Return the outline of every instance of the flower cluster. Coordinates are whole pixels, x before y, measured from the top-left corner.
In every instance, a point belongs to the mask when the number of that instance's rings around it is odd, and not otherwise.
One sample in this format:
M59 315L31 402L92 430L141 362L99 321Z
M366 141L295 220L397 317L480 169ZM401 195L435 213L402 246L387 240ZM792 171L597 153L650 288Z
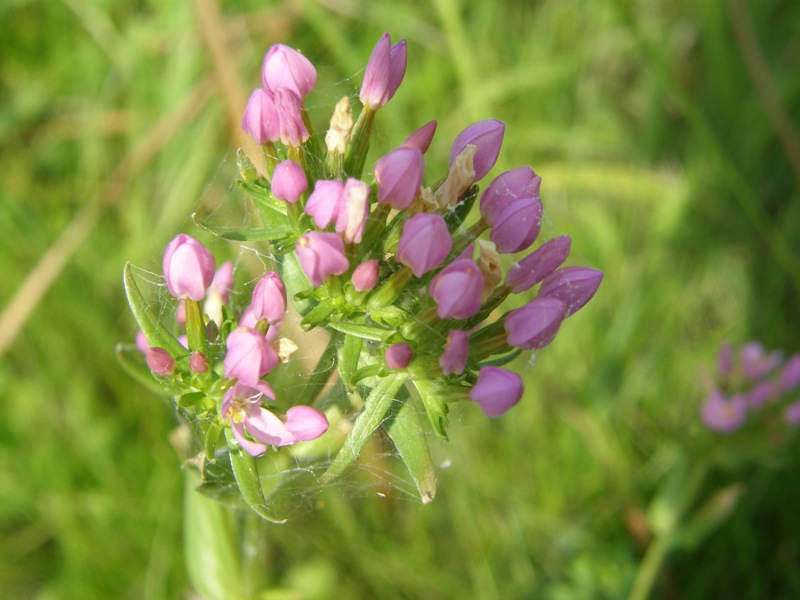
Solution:
M167 288L184 305L188 349L181 359L179 345L158 346L150 326L148 364L155 374L204 393L229 435L228 444L257 457L269 446L279 447L320 437L329 425L324 414L311 406L318 393L304 391L282 420L263 406L277 398L267 380L280 361L273 344L290 300L301 316L303 329L324 328L331 336L317 371L327 378L326 361L337 366L339 393L317 401L322 406L336 405L345 419L354 418L348 437L326 475L336 476L353 460L377 427L384 425L397 446L427 447L421 428L390 427L404 417L403 404L420 400L436 435L445 438L449 402L472 400L488 417L501 417L524 395L522 378L504 366L525 350L539 350L552 342L564 321L591 300L602 281L602 272L585 267L564 265L570 253L570 236L555 237L537 245L542 223L541 177L526 165L505 171L479 188L499 158L506 124L489 118L466 127L450 144L449 169L440 175L426 172L425 154L434 141L438 122L427 122L366 169L371 133L377 114L396 93L406 73L406 42L392 43L388 33L379 40L367 64L360 92L361 111L355 120L347 96L335 106L323 144L315 132L304 103L318 81L315 67L300 52L282 45L273 46L264 57L261 86L253 92L244 111L242 127L264 151L268 172L260 174L242 155L240 184L261 214L264 228L237 238L268 242L276 266L255 285L251 302L237 320L229 308L219 314L228 296L217 290L214 311L209 310L209 289L214 289L214 258L199 242L183 234L174 239L163 257ZM518 308L503 311L504 301L513 294L534 299L513 302ZM311 373L318 389L325 381ZM209 376L216 384L201 385ZM205 299L205 317L198 304Z
M786 424L793 426L800 424L800 355L794 355L786 359L781 352L767 352L760 343L751 341L743 345L736 353L729 344L720 348L718 360L717 383L709 393L701 407L700 416L707 429L721 433L732 433L743 427L747 421L762 417L770 419L778 412Z

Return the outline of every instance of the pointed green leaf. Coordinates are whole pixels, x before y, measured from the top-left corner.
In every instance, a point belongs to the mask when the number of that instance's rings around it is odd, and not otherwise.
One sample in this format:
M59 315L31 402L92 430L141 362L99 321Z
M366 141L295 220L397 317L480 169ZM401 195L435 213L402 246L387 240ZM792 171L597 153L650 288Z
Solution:
M439 438L445 441L447 440L447 428L448 422L447 418L448 408L447 404L443 401L438 393L436 384L429 381L415 380L414 385L419 394L434 432Z
M149 346L162 348L168 352L176 359L187 354L186 350L158 321L149 309L146 301L142 295L133 275L130 263L125 263L123 277L125 290L130 307L135 319L146 338Z
M350 336L358 337L367 340L380 341L384 341L396 333L397 331L365 325L346 322L333 322L328 325L334 329Z
M427 436L412 398L408 398L405 402L394 403L397 409L392 411L385 427L414 481L423 504L427 504L434 499L436 491L436 477L429 449Z
M341 381L345 384L348 389L350 388L350 382L354 374L358 368L363 342L362 338L350 335L346 335L339 355L339 372Z
M257 242L261 241L282 240L288 237L292 237L294 233L294 229L289 222L274 222L278 219L273 219L269 226L263 228L247 229L217 227L195 221L197 225L224 239L234 241Z
M365 402L362 410L357 417L352 428L341 449L321 479L324 484L339 476L353 463L376 429L383 421L398 392L409 376L405 373L398 373L384 377L372 390Z
M280 524L287 520L276 517L266 502L261 486L257 467L254 459L241 448L236 441L230 428L226 428L225 433L228 444L232 469L241 493L250 508L267 521Z

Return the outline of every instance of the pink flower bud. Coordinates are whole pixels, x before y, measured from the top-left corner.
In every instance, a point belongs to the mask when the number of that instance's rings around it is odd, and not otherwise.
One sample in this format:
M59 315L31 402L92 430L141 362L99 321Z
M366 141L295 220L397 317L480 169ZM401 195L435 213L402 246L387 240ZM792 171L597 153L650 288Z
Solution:
M701 407L701 419L708 429L721 433L730 433L740 428L746 419L747 402L744 396L737 396L727 399L722 392L714 390Z
M328 420L324 414L311 406L299 405L287 409L285 427L290 432L296 437L298 441L310 441L318 438L326 432L329 426Z
M565 304L559 299L548 297L539 297L526 305L509 313L505 318L504 326L508 335L508 343L513 346L527 350L542 348L551 342L557 333L566 308Z
M149 347L145 334L140 330L136 334L135 339L136 347L142 354L146 354Z
M302 99L306 97L317 83L317 73L312 63L298 51L282 44L276 44L269 49L265 56L262 66L262 80L264 87L274 93L277 89L282 88L289 90Z
M482 272L476 263L470 259L457 259L446 267L432 279L429 290L431 297L437 302L437 312L440 318L448 318L465 319L477 313L481 305L481 294L484 283L484 278Z
M517 374L502 368L487 366L480 370L477 383L469 393L470 398L479 404L480 408L487 416L496 418L501 416L518 403L522 396L523 386L521 377Z
M163 257L163 270L167 286L171 294L178 299L187 298L196 301L202 301L213 279L216 264L213 256L210 251L197 240L185 234L179 234L168 244Z
M497 250L502 253L512 253L521 251L529 247L536 239L540 232L542 216L542 202L537 198L523 198L507 206L498 216L490 232L490 239L497 246Z
M286 313L287 305L286 289L279 275L275 272L267 272L259 281L254 288L250 307L252 311L251 317L257 321L266 320L272 326L280 323Z
M413 351L408 344L401 342L390 345L387 349L385 357L389 368L397 370L404 369L409 365L414 355Z
M373 289L377 282L379 275L379 260L370 260L359 265L354 271L352 277L352 282L355 289L359 292L364 292Z
M503 122L495 120L483 120L468 127L459 134L452 145L450 159L451 168L456 158L467 145L474 145L477 149L473 159L473 166L475 173L474 181L482 179L494 165L497 159L503 139L505 126Z
M415 148L401 147L390 152L378 160L375 166L374 174L378 184L378 202L391 205L393 209L400 210L408 208L419 191L423 179L424 163L422 152Z
M348 243L360 243L369 214L369 198L371 189L365 182L352 178L348 178L344 186L337 216L335 230L343 235L344 241Z
M244 112L241 126L243 131L251 136L257 144L262 145L268 142L274 142L280 140L280 126L278 114L273 98L265 89L258 88L252 93L249 99Z
M310 232L299 238L296 247L296 251L304 272L308 276L314 287L318 287L329 275L341 275L349 269L349 263L345 255L342 239L336 233Z
M234 271L233 263L229 261L225 261L216 271L208 290L218 295L220 303L226 306L229 302L234 282L233 270Z
M437 120L432 120L411 134L401 145L401 147L414 148L418 149L422 154L426 153L431 143L437 127Z
M513 293L522 293L540 282L556 270L567 258L570 252L571 240L569 236L562 236L548 241L536 250L511 267L506 274L505 282Z
M556 271L544 279L537 294L540 298L546 296L556 298L562 301L566 306L565 318L575 313L591 299L597 290L603 278L603 272L583 267L566 267Z
M157 348L148 348L145 354L148 366L153 373L160 376L170 376L175 370L176 362L172 356L164 349L156 347Z
M302 100L293 92L287 89L282 88L278 88L274 93L275 108L278 116L280 135L280 141L284 144L290 146L298 147L308 140L309 134L303 120L302 113Z
M226 343L227 350L223 366L225 377L232 379L238 379L240 383L255 388L259 383L260 378L276 367L279 361L277 354L267 341L264 335L254 329L243 327L239 327L229 334Z
M409 266L416 277L421 277L427 272L441 265L449 253L452 247L452 239L442 216L434 213L421 213L413 216L404 223L402 235L398 245L396 257L399 262Z
M342 202L344 187L344 182L337 180L318 180L313 191L309 197L305 207L305 212L313 217L316 226L321 229L325 228L331 223L337 221Z
M375 110L384 106L394 95L403 79L406 70L407 56L406 41L402 40L392 47L390 35L386 32L381 38L374 48L367 65L359 97L363 105Z
M468 356L469 346L469 335L467 331L459 330L450 330L448 333L444 351L439 361L445 375L455 374L460 375L465 369Z
M194 372L200 374L204 373L208 371L208 361L206 357L202 352L198 351L194 351L191 355L190 360L190 369Z
M302 168L295 161L287 160L278 164L274 170L271 183L271 187L274 197L292 204L296 203L306 191L308 187L306 175Z
M523 166L505 172L494 179L481 196L480 203L480 211L490 225L494 224L501 212L510 204L521 198L533 198L539 196L541 179L529 166Z

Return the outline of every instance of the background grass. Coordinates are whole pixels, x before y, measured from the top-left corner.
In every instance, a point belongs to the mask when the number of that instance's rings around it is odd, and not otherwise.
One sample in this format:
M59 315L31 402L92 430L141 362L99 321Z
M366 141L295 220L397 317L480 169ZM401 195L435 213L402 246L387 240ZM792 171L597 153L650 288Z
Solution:
M259 63L268 46L281 41L302 49L317 66L321 80L308 102L320 128L338 97L356 94L368 53L382 32L409 39L409 71L399 93L380 115L374 154L387 150L428 119L439 119L437 138L427 157L429 172L445 167L450 141L466 124L487 117L507 121L506 141L495 172L528 163L542 176L548 234L571 234L575 261L602 269L607 277L592 304L565 325L554 345L519 366L527 381L526 396L510 418L490 422L469 406L455 413L450 444L436 449L441 469L438 498L426 508L392 485L392 457L328 491L315 490L311 505L286 526L268 528L270 560L263 568L278 598L621 598L629 592L654 529L651 502L680 460L715 443L697 422L701 371L713 368L716 346L727 340L761 339L767 347L798 351L800 272L800 148L796 129L800 107L800 5L789 0L506 2L264 2L13 1L2 4L0 139L0 324L0 587L9 598L190 598L182 547L183 477L167 437L176 423L167 403L129 378L116 364L114 345L133 340L134 324L124 301L119 274L126 259L156 273L165 242L190 226L189 213L231 219L243 202L234 188L237 102L259 83ZM744 494L724 524L706 539L671 553L655 589L656 598L788 598L800 596L797 446L791 445L780 460L712 474L707 491L743 481ZM203 27L201 17L216 6L222 16ZM229 53L213 60L214 38Z

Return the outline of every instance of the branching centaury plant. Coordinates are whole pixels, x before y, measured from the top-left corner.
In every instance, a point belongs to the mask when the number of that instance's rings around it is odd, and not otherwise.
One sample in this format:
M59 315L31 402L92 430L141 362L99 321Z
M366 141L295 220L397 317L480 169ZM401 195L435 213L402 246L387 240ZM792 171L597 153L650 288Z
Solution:
M602 272L578 266L562 267L570 252L569 236L551 239L521 258L502 257L528 251L539 236L542 218L539 176L527 165L500 174L480 194L478 185L499 158L505 123L490 119L467 126L452 143L448 173L425 174L425 154L436 132L436 121L425 124L365 171L372 127L377 114L395 94L406 73L406 42L392 44L388 33L381 38L368 61L359 97L363 108L355 121L347 96L336 105L323 143L314 131L303 102L318 80L315 68L300 52L282 45L273 46L263 59L262 86L253 92L243 113L242 128L264 149L269 172L262 175L242 156L240 188L252 198L262 217L263 228L235 232L238 240L267 243L276 264L253 289L251 303L241 314L227 305L232 279L229 264L215 273L215 258L196 240L182 233L168 245L163 262L165 280L185 320L187 340L181 343L148 311L129 267L124 274L128 297L145 339L142 346L152 373L174 398L196 437L197 463L203 477L200 490L217 495L234 488L262 516L274 520L270 499L280 485L265 489L259 477L260 458L295 452L294 460L333 456L319 479L324 483L343 474L378 428L384 428L411 474L424 503L435 497L435 479L426 430L446 440L449 403L472 400L489 417L500 417L522 399L522 377L503 367L522 351L540 349L553 341L562 322L590 301L602 280ZM299 393L286 394L274 379L293 362L281 354L280 328L289 300L294 304L305 330L323 328L331 339ZM538 292L529 303L507 313L500 308L508 295L528 293L538 285ZM430 427L421 423L417 406L424 407ZM480 214L466 221L476 203Z

